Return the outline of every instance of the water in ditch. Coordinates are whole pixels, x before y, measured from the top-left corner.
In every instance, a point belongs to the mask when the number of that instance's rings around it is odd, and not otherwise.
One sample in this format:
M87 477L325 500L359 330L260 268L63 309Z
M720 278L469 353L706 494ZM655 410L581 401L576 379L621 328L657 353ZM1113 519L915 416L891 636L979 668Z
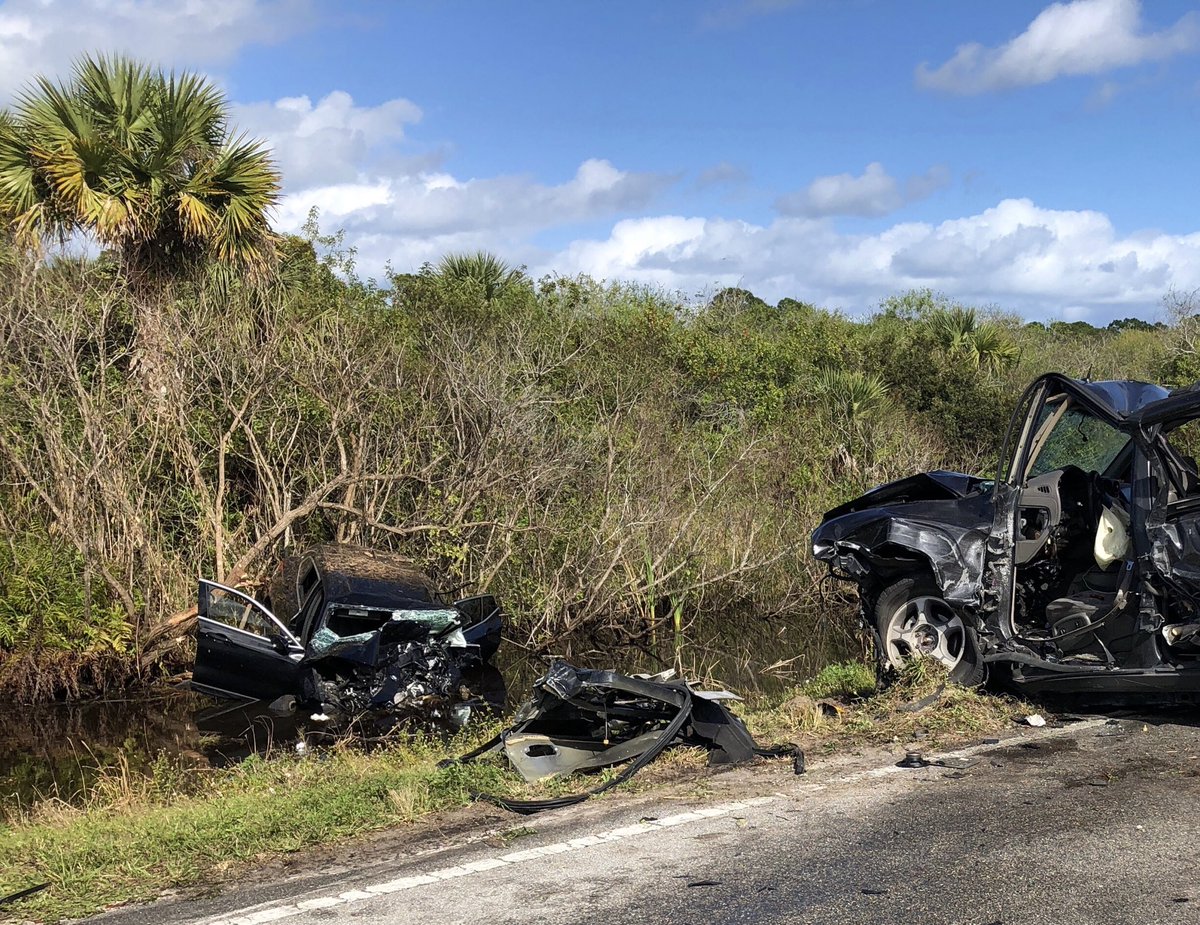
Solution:
M157 688L89 702L31 707L12 705L0 712L0 823L49 799L75 804L85 800L102 777L110 783L133 777L153 777L179 767L219 767L254 756L319 746L328 733L304 711L288 714L275 713L265 704L214 700L182 689ZM809 614L799 618L752 621L697 621L680 637L669 634L641 647L625 647L616 651L582 643L537 658L513 645L501 646L496 669L473 681L491 702L513 706L521 703L552 655L564 655L581 667L611 668L630 673L676 668L685 676L744 694L770 693L816 674L824 665L860 654L862 642L847 630L848 620Z

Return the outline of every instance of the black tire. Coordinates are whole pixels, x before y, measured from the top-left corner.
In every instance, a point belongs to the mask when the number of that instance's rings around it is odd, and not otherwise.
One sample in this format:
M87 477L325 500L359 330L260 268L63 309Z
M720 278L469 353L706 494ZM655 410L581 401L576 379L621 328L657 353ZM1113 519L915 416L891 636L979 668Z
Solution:
M872 609L878 670L884 678L893 676L904 659L918 653L935 657L949 668L948 681L962 686L975 687L983 684L987 676L987 668L982 659L975 630L943 598L940 590L928 575L901 579L884 588L875 598ZM908 642L913 634L921 635L923 639L936 640L936 644L917 646ZM927 620L917 615L922 611L929 611ZM907 638L896 638L902 632Z

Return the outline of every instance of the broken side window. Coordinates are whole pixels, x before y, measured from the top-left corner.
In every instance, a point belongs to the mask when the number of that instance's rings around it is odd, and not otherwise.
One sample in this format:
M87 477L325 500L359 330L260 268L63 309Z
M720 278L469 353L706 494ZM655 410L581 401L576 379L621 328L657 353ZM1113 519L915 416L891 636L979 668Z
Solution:
M210 619L231 627L266 638L275 628L268 620L261 609L255 606L253 601L239 594L215 586L210 589L206 616Z
M307 641L311 636L316 628L319 615L324 607L325 595L322 587L318 586L311 589L297 617L297 625L301 633L302 640Z
M303 564L299 572L297 584L297 600L304 601L312 590L317 585L320 576L315 563L311 560L307 560Z
M1200 494L1200 472L1197 465L1197 457L1200 453L1200 420L1190 420L1172 429L1164 435L1181 483L1177 489L1178 497L1191 497Z

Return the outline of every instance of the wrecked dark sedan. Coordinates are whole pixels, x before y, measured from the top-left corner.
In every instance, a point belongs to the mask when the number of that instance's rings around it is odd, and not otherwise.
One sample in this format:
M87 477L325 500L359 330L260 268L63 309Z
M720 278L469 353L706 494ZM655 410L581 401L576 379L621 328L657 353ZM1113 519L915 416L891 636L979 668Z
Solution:
M1052 373L1035 380L1017 403L994 481L939 470L884 485L828 513L812 537L814 556L827 563L834 577L858 584L862 617L874 635L881 668L885 672L916 656L936 657L958 683L980 684L990 673L1030 691L1055 691L1102 695L1152 694L1193 696L1200 693L1200 476L1193 453L1200 426L1200 384L1171 392L1159 386L1133 381L1082 381Z
M479 596L447 604L439 601L428 578L404 560L389 553L355 547L321 546L282 561L262 601L207 579L199 582L197 645L192 687L217 696L259 700L290 697L317 710L322 717L376 714L437 720L451 726L461 726L482 701L464 680L466 673L479 673L499 647L503 616L493 596Z

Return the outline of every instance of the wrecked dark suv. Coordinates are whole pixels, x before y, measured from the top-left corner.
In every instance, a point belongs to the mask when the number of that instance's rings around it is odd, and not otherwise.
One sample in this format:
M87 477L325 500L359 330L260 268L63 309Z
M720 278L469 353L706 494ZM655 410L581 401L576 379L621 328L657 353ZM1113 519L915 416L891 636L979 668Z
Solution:
M862 616L875 638L881 669L897 668L915 656L933 656L949 669L952 681L980 684L989 673L1028 690L1105 694L1200 695L1200 474L1193 454L1200 426L1200 384L1171 392L1157 385L1128 381L1090 382L1050 373L1035 380L1022 396L1011 421L996 480L940 471L921 474L880 487L827 513L812 537L814 556L827 564L834 577L857 583Z
M352 719L366 715L435 720L456 728L466 722L475 708L485 706L467 680L486 666L500 644L504 618L493 596L485 595L448 603L441 601L430 579L406 560L386 552L359 547L319 546L281 561L261 601L210 580L199 581L196 657L191 685L210 695L251 700L293 699L320 712L316 715Z

